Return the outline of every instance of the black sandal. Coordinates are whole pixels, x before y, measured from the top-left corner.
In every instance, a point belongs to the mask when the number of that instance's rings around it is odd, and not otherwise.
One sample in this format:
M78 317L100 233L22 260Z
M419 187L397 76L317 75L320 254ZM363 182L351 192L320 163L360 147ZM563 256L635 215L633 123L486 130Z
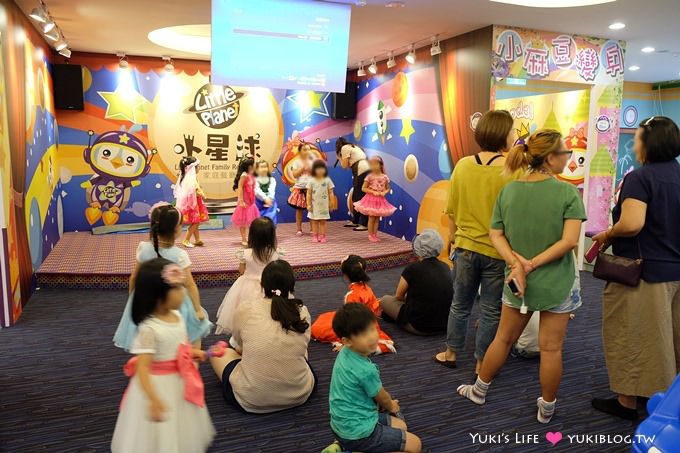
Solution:
M608 399L602 398L595 398L591 400L592 407L602 412L628 420L634 421L639 419L637 410L624 407L619 402L617 398L612 398Z
M454 369L458 367L455 360L446 360L442 361L437 358L437 353L433 358L435 362L445 367L450 369Z

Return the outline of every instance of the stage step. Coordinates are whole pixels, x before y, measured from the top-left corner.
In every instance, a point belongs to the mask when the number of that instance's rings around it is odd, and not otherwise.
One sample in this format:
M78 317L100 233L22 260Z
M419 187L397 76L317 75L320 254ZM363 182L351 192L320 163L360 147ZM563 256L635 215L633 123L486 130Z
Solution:
M224 200L216 199L206 199L205 202L209 214L214 215L229 215L233 214L237 204L237 200L233 199Z

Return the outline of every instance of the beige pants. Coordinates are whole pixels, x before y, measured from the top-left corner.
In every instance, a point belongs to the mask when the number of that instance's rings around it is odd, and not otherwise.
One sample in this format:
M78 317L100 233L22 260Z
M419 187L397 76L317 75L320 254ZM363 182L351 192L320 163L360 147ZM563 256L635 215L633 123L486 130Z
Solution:
M603 338L605 358L609 376L611 390L622 395L649 397L655 393L667 389L680 370L680 281L664 283L648 283L642 280L638 287L633 288L616 283L608 283L605 288L603 298Z

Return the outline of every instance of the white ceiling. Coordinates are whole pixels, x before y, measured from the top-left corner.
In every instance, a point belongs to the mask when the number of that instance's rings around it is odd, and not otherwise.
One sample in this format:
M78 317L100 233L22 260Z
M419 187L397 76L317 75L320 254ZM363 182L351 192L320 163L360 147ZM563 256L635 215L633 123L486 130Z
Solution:
M680 15L680 0L618 0L612 3L589 7L554 9L527 8L496 3L485 0L405 0L405 8L385 8L385 0L368 0L365 7L353 7L350 41L350 67L356 66L359 60L368 60L375 55L384 60L387 51L393 50L402 51L412 42L428 43L431 35L453 36L495 23L499 24L627 40L626 66L636 65L642 68L636 72L626 71L626 80L653 82L680 79L680 35L678 31ZM165 55L181 58L202 59L195 55L169 50L151 43L147 38L149 32L158 28L179 25L210 23L210 0L45 0L50 12L63 32L73 50L107 53L122 51L130 55L160 56ZM37 5L37 0L16 0L17 4L27 13ZM608 25L613 22L624 22L628 27L619 31L608 30ZM650 45L658 49L656 54L643 54L639 49Z

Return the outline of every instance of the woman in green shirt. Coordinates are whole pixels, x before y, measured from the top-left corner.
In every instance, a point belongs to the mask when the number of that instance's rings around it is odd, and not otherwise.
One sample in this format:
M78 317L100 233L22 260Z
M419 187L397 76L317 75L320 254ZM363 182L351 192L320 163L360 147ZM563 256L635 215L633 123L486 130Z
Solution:
M502 313L498 331L486 354L475 385L459 385L458 393L478 404L483 404L490 383L504 364L511 347L518 339L534 311L541 311L539 332L541 397L537 401L538 409L537 418L540 423L548 423L554 414L557 392L562 373L562 349L570 313L581 305L580 288L573 250L578 245L582 223L585 219L585 210L579 193L575 186L557 180L555 176L563 171L571 153L565 146L559 131L545 129L531 135L525 144L513 147L506 161L506 172L529 168L524 177L507 185L499 194L492 218L490 234L492 242L506 263L506 282L515 282L517 287L515 293L506 285L504 289Z

